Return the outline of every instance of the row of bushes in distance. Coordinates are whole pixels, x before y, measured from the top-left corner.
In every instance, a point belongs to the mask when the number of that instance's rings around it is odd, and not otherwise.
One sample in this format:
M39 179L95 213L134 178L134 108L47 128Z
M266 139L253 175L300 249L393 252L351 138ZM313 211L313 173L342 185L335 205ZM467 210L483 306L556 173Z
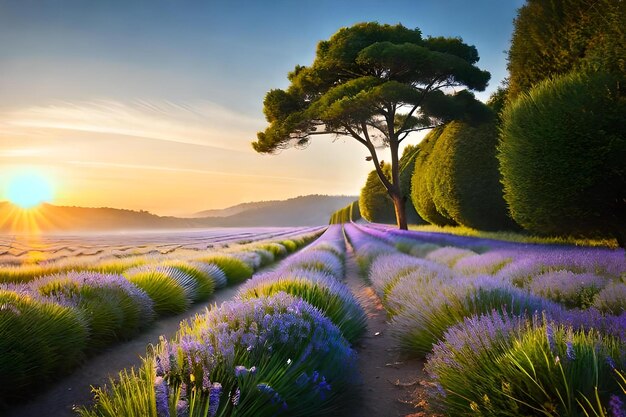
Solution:
M340 224L347 223L353 221L358 221L361 217L358 201L355 201L343 208L338 210L331 214L329 224Z
M197 258L177 261L154 258L152 262L126 269L120 274L106 274L86 271L62 273L39 278L25 283L0 285L0 360L0 404L29 396L28 389L51 381L74 368L87 356L118 340L131 338L139 331L148 326L159 316L184 312L194 302L206 300L216 288L245 281L264 263L283 257L316 238L315 233L276 242L262 242L242 246L240 252L232 251L207 255L195 254Z
M0 283L16 283L27 282L43 276L73 272L84 271L119 274L130 268L159 261L178 260L190 260L202 255L208 249L183 249L164 252L153 250L145 253L128 249L123 253L113 253L101 248L102 253L93 256L75 257L52 262L28 263L16 265L10 264L0 264ZM291 239L299 239L301 236L321 232L321 228L309 228L301 231L274 233L278 237L265 239L290 247L295 243ZM239 244L230 243L215 248L226 252L234 250L238 252L242 250L256 250L255 245L263 243L251 241L249 234L242 236Z
M421 255L417 257L401 253L392 244L391 235L347 224L346 231L356 250L357 258L365 259L367 276L390 314L392 331L401 346L410 353L428 358L426 368L440 389L433 396L449 415L514 416L543 415L577 416L590 415L618 415L626 411L621 404L626 400L622 377L626 364L626 307L619 295L626 287L619 277L626 269L623 260L618 269L602 263L602 251L595 251L596 259L591 259L590 252L580 251L588 257L570 257L567 248L511 246L486 248L480 254L464 248L435 245L415 238L416 233L405 233L401 246L407 252ZM567 294L586 294L585 289L598 289L604 286L605 294L595 296L611 308L603 310L567 299Z
M96 391L97 402L94 408L81 410L82 416L231 416L319 415L336 411L356 377L355 355L344 336L356 336L363 324L347 319L346 315L364 315L357 302L342 284L344 247L340 226L331 226L321 238L303 251L284 260L275 271L255 277L241 288L236 299L182 324L176 340L169 342L164 340L146 359L143 367L138 373L125 371L120 374L120 381L111 381L111 387Z

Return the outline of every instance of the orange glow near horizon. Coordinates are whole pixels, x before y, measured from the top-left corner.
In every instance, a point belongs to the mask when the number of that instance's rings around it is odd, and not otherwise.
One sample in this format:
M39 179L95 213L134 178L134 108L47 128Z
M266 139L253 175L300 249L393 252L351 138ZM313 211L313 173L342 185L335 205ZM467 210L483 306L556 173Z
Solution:
M29 208L22 208L13 204L0 219L0 229L9 230L13 233L33 235L37 235L44 231L49 224L42 212L41 206Z

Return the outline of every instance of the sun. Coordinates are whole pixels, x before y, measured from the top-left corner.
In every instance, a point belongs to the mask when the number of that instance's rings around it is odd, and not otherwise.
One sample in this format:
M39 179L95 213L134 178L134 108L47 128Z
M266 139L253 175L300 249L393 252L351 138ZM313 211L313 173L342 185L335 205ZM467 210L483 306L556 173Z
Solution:
M52 187L48 180L43 176L35 172L29 172L16 175L9 182L6 195L10 202L24 209L32 208L42 203L51 201L53 197L53 192Z

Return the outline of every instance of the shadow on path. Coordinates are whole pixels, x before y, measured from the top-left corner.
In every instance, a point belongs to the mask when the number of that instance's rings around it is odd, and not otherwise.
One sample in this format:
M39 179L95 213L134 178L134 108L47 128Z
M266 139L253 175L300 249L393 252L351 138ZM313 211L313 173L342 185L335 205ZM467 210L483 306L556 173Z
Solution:
M378 417L424 417L437 415L427 411L426 390L431 388L426 381L428 377L423 370L424 361L407 357L397 348L397 344L390 334L386 311L374 291L360 275L352 248L347 242L348 251L346 258L346 284L359 300L367 315L367 332L354 346L358 354L358 363L363 382L358 391L358 396L351 405L349 413L341 413L346 417L363 417L367 416Z

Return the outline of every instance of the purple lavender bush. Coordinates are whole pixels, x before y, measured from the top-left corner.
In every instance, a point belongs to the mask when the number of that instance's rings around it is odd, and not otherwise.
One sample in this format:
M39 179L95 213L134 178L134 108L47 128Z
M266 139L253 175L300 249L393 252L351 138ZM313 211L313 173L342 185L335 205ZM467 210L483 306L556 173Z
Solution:
M470 250L464 249L459 248L451 246L447 246L435 250L429 253L426 257L426 259L446 265L453 268L455 264L463 258L476 255L476 253Z
M603 313L607 314L618 315L626 313L626 284L618 282L611 282L596 295L593 306Z
M273 296L228 302L182 325L175 342L169 343L162 341L156 353L156 375L164 378L168 385L170 394L170 404L177 404L181 399L189 401L194 393L206 399L210 394L210 389L217 382L221 386L219 403L214 406L218 415L258 416L285 415L316 415L336 409L350 384L356 381L355 355L337 327L317 309L304 301L282 292Z
M258 297L270 296L282 291L301 298L319 309L337 326L348 341L353 342L362 335L366 327L366 318L365 313L357 300L347 286L339 281L334 277L326 273L314 270L300 269L291 269L286 272L275 272L256 276L241 287L238 293L238 298L243 300Z
M155 317L153 301L145 292L133 285L120 275L104 274L89 272L70 272L65 274L49 276L38 279L27 284L28 293L42 296L58 304L72 306L80 311L84 317L89 327L89 341L88 345L90 349L97 349L110 343L114 340L128 338L134 335L137 331L151 323Z
M398 291L394 294L393 302L405 305L391 320L391 332L404 350L417 355L426 355L449 327L470 316L496 310L515 315L525 314L531 315L538 311L550 310L559 307L549 301L504 283L496 278L490 277L463 278L444 282L433 280L429 286L421 283L419 290L402 292Z
M435 395L437 401L449 415L510 416L545 415L573 416L598 415L621 390L614 370L624 370L624 345L612 338L604 336L594 331L578 331L535 316L531 319L516 316L508 317L497 312L471 317L449 329L428 358L426 369L440 389ZM586 401L597 398L598 403Z
M453 269L463 274L468 275L486 274L491 275L496 273L508 264L511 260L511 258L501 251L491 251L486 253L468 256L460 259L456 262Z
M440 264L426 260L399 253L387 254L378 256L371 264L368 277L374 289L384 303L387 299L388 295L399 281L408 275L415 276L414 272L418 271L419 276L425 278L432 278L439 275L442 280L452 276L451 271L446 267Z
M555 271L542 274L536 277L530 282L529 289L534 293L560 303L569 308L588 308L593 304L594 298L607 284L607 279L590 273L584 273L580 274L567 271Z

